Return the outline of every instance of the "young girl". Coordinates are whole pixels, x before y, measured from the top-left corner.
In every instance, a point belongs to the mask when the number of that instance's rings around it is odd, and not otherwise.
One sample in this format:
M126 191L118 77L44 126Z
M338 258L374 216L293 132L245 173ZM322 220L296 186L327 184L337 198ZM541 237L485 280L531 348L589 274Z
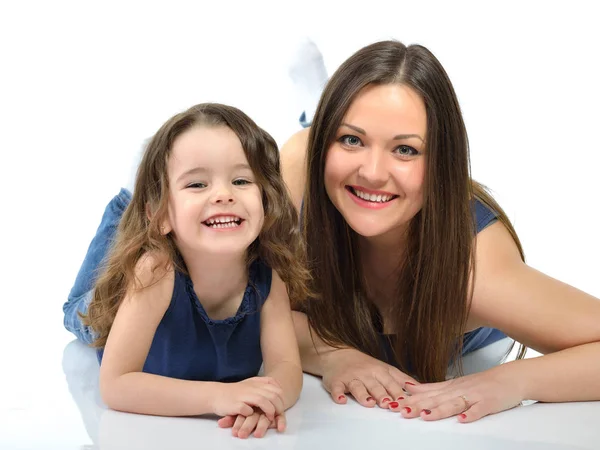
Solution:
M297 217L280 175L278 149L273 139L241 111L221 104L200 104L172 118L163 125L150 142L141 161L133 194L124 188L108 205L65 306L65 327L82 341L97 347L100 366L100 388L103 400L111 409L144 414L175 416L214 414L226 417L235 437L263 436L269 427L285 430L284 411L296 402L302 385L302 374L289 303L306 297L308 274L303 265ZM264 377L255 377L264 360Z

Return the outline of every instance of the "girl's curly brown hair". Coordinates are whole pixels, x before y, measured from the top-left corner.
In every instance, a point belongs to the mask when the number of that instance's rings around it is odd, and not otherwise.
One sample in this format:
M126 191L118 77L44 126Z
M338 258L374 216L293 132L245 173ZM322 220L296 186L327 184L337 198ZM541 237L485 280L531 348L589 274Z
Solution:
M172 236L160 234L160 225L167 216L169 181L167 175L167 165L175 138L193 127L228 127L238 136L261 191L265 218L263 227L258 237L248 248L247 257L248 266L258 257L274 270L286 284L291 303L297 305L309 296L308 284L310 277L305 265L305 254L298 226L298 217L281 176L279 150L273 138L240 110L234 107L213 103L207 103L194 106L168 120L153 137L147 147L139 167L132 199L121 219L115 239L97 280L87 315L82 316L83 323L91 327L97 335L93 347L104 347L121 301L130 287L143 288L135 276L135 267L142 256L148 254L168 256L162 259L165 268L170 266L185 272L185 268ZM149 219L147 208L154 212Z

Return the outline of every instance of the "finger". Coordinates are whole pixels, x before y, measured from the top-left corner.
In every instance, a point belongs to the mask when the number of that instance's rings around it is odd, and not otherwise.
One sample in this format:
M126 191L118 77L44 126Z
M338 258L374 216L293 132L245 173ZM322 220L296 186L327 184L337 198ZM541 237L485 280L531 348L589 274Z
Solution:
M462 398L455 396L444 399L441 395L430 399L426 402L421 402L421 404L415 406L415 410L413 414L418 413L424 420L433 421L442 419L463 413L468 406Z
M278 432L284 432L287 426L287 423L285 415L281 414L283 415L278 415L276 418L276 427Z
M256 395L251 398L251 401L245 401L248 403L262 410L265 415L270 419L268 420L274 420L275 415L276 411L275 405L268 399L260 395Z
M370 378L364 378L363 381L364 385L371 397L375 399L377 405L383 408L388 408L388 403L392 401L392 397L378 379L369 377Z
M449 386L450 381L431 383L416 384L408 381L404 385L405 391L412 395L428 392L437 391L441 391Z
M246 416L252 415L254 412L254 408L251 406L245 403L239 402L241 403L237 404L235 408L234 408L237 413L237 414L233 414L234 416L238 414L241 415Z
M457 418L460 423L468 423L473 422L480 419L485 416L490 414L492 412L487 408L486 408L483 402L479 402L474 404L467 410L459 414L458 414Z
M261 414L258 420L254 433L254 437L258 438L262 438L266 433L268 428L271 423L271 421L263 414Z
M281 391L281 395L273 391L267 390L263 390L260 394L264 397L269 401L270 401L273 406L275 410L275 414L280 414L285 411L283 395ZM269 419L274 421L274 415ZM270 386L271 388L275 388L274 386Z
M396 382L402 386L404 386L406 382L410 382L414 385L418 385L420 383L413 378L394 367L390 366L388 369L388 373L394 378Z
M383 397L376 395L374 395L380 406L386 403L385 407L388 407L390 402L396 401L404 399L405 395L403 388L403 384L398 383L395 378L391 376L389 372L383 372L376 375L377 381L382 385L385 390L389 395L388 398L389 398L388 402L385 402L385 396ZM371 392L372 395L376 393Z
M246 417L242 416L237 416L237 417L232 428L232 436L237 437L238 437L238 433L241 427L245 421Z
M330 394L334 402L341 404L347 404L347 398L345 394L346 392L346 385L340 381L336 381L331 384Z
M363 382L357 379L353 379L347 386L349 388L350 392L357 401L357 402L363 406L373 408L376 403L373 397L369 393L366 388Z
M229 415L219 419L217 423L220 428L231 428L234 424L237 416Z
M244 422L240 428L238 432L238 438L245 439L249 437L255 429L261 414L253 414L252 416L246 417Z

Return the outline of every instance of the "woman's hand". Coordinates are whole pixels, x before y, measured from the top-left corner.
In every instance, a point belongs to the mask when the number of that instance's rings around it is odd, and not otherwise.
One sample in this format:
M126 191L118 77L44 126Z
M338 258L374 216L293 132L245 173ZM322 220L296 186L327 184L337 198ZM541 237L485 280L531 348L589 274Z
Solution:
M244 439L249 437L252 433L257 438L262 438L266 433L269 428L275 428L280 432L285 431L286 425L285 414L278 414L272 422L262 411L257 411L247 417L242 415L234 416L227 416L219 419L218 424L220 428L232 428L232 436Z
M393 411L398 411L406 418L420 417L424 420L433 421L457 415L460 422L466 423L475 421L487 415L507 410L519 405L524 399L522 395L522 386L517 376L511 376L511 362L482 372L442 382L416 385L406 384L405 389L411 395L399 402L397 407L389 408Z
M364 407L374 407L377 403L380 407L387 408L389 404L395 405L399 401L404 400L406 395L403 390L406 382L417 383L414 379L400 371L394 367L354 349L335 349L321 355L321 363L323 371L322 383L330 394L334 402L345 405L347 399L345 394L349 393Z

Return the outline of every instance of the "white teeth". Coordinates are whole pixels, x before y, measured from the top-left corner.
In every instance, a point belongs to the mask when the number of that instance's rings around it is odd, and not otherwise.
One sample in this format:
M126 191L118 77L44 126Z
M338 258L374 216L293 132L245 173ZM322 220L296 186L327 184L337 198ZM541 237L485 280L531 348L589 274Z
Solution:
M214 228L221 228L238 226L241 221L240 217L234 216L219 216L221 217L212 218L205 221L206 224L211 226Z
M393 195L370 194L354 189L352 189L356 196L365 200L373 202L383 203L389 201L393 198Z

